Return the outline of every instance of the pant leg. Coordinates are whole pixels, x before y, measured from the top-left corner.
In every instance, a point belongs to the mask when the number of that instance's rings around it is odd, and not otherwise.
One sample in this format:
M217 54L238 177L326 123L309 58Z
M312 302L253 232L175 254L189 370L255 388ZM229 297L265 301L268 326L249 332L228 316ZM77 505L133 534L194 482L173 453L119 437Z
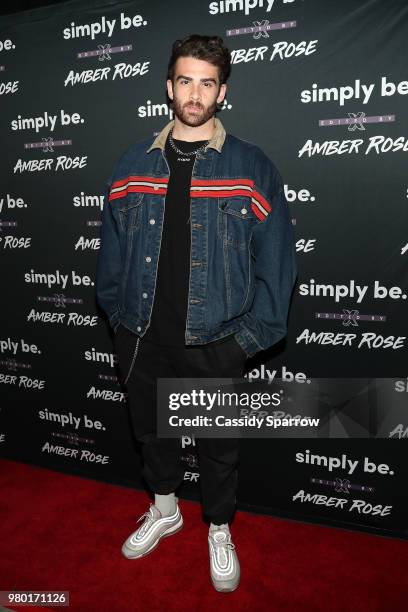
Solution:
M200 486L204 518L215 524L228 523L232 521L236 507L236 494L238 482L239 447L240 442L239 438L201 438L196 440L196 444L200 471ZM239 378L243 377L246 355L233 337L229 337L226 341L214 343L198 347L186 347L184 351L185 359L184 368L184 377L221 378Z
M180 438L156 438L157 427L156 404L156 382L159 377L175 377L176 373L172 366L172 357L168 352L166 347L160 347L139 337L120 324L115 336L115 347L119 362L120 378L128 393L128 405L133 432L136 440L141 444L142 462L142 476L153 493L166 494L174 491L182 483L184 476L184 468L181 458L181 447Z

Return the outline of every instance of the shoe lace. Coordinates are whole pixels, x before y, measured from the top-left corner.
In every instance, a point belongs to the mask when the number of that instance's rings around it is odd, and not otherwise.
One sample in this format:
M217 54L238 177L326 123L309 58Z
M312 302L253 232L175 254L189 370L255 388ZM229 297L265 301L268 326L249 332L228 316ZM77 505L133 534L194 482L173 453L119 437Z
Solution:
M145 519L144 523L142 525L139 530L139 534L142 535L148 530L154 521L154 517L152 512L151 509L152 504L151 503L149 510L142 514L138 520L136 521L139 522L143 519Z
M231 549L229 550L235 549L235 544L232 543L230 534L228 535L226 540L220 540L220 541L212 537L212 541L215 549L216 549L216 551L220 550Z

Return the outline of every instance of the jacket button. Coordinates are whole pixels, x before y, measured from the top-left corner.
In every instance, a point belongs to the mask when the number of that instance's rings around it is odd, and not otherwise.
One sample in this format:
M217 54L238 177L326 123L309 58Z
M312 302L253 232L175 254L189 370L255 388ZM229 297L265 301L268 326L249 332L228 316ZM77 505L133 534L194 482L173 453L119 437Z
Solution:
M241 209L241 213L245 215L246 213L247 215L247 211L248 212L246 208L242 208L244 209Z
M147 298L148 296L148 294L147 293L143 293L142 296L143 298Z
M155 224L155 219L150 219L149 222L152 226L153 225Z
M141 331L141 327L139 325L137 328L138 333L139 332Z
M151 258L152 257L148 256L145 258L146 262L150 263L151 262Z

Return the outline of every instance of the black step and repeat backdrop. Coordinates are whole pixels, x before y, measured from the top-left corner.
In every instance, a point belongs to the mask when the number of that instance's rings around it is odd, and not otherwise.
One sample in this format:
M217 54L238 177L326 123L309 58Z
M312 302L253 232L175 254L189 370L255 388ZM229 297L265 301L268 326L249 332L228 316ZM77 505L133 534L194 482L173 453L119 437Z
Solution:
M253 378L279 377L301 387L316 378L383 378L388 385L386 410L379 410L376 439L350 408L342 437L322 439L253 439L242 441L238 508L404 537L408 536L406 439L408 435L407 299L408 225L408 72L407 68L408 4L403 0L262 0L176 1L169 4L158 0L102 1L72 2L0 18L0 114L1 151L0 218L1 286L0 381L1 385L0 448L1 456L101 480L141 488L139 456L133 445L126 407L126 391L118 384L111 330L95 302L95 275L104 187L119 156L134 142L154 135L173 117L165 95L166 70L172 42L190 33L219 34L233 52L233 64L226 99L218 115L228 131L260 146L275 163L283 176L297 243L299 276L290 310L288 338L248 367ZM186 467L181 496L199 500L199 469L193 437L180 440Z

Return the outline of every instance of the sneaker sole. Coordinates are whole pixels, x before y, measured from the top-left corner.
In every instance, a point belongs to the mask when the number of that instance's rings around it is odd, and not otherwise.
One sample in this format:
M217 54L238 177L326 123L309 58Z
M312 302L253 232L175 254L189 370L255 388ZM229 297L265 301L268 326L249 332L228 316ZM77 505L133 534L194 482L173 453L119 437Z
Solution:
M239 585L239 584L231 588L225 588L217 586L213 582L212 584L217 592L232 592L236 590Z
M158 545L161 539L165 537L173 535L182 529L184 522L182 519L176 525L168 529L155 540L151 546L142 553L134 555L128 556L122 551L123 556L127 559L131 560L141 558L147 555L155 549ZM134 554L134 551L126 546L126 550Z

